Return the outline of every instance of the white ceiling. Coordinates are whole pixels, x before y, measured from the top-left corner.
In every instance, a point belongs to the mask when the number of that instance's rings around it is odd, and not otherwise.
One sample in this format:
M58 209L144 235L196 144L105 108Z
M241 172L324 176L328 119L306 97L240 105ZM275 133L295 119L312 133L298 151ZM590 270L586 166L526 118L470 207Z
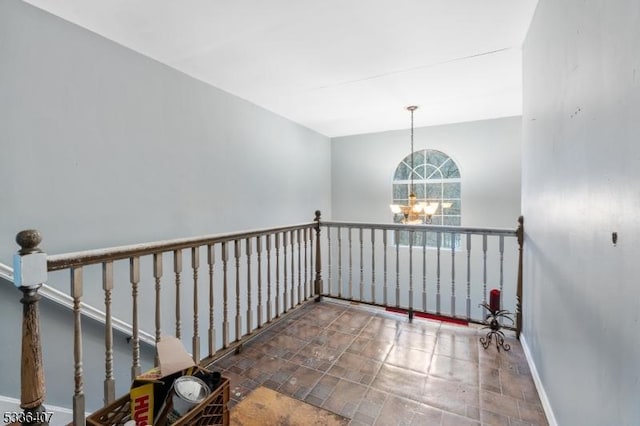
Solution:
M181 71L330 137L409 127L409 113L404 109L408 104L421 106L415 114L415 126L422 126L521 115L521 47L538 0L182 0L25 0L32 4Z

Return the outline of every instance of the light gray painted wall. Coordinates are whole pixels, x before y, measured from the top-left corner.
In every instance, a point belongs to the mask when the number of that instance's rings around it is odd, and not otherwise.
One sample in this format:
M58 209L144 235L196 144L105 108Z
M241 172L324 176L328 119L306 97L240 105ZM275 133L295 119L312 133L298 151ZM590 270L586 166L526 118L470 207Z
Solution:
M0 176L4 184L2 204L11 206L0 226L2 241L11 242L17 229L36 227L43 232L48 250L53 253L79 249L300 222L313 219L313 209L329 210L329 174L330 146L327 138L249 103L196 80L119 45L16 0L2 1L1 72L0 76L2 144ZM0 258L6 259L13 249L6 244L1 247Z
M640 4L637 0L601 1L564 1L540 0L524 48L523 185L522 203L525 220L524 335L555 417L559 425L640 425L640 340L638 332L640 316L640 273L638 235L640 231L640 194L637 189L640 178L640 119ZM611 232L618 232L618 246L612 245Z
M515 228L520 211L520 181L521 121L520 117L505 118L415 129L414 136L415 150L432 149L443 151L456 161L460 169L462 180L462 225L469 226L502 227ZM410 151L410 130L398 130L393 131L336 138L332 140L331 166L332 184L332 217L336 220L344 220L386 223L392 221L389 206L392 202L391 184L395 168Z
M35 227L44 234L43 249L51 254L116 245L312 221L315 208L330 216L330 142L327 138L67 22L16 0L0 1L0 204L4 208L0 228L0 262L10 264L15 249L14 236L18 230ZM61 336L62 356L45 349L49 382L69 383L70 341ZM86 301L99 304L103 299L99 277L85 280ZM122 318L130 318L129 296L124 281L113 310ZM43 320L56 335L63 327L70 334L68 318L43 312ZM18 370L15 348L4 345L0 352L3 370ZM0 394L19 397L15 378L0 381ZM17 296L0 299L2 320L18 306ZM143 323L153 323L151 298L141 305ZM11 330L3 342L18 342L19 323L10 319ZM85 389L94 396L89 407L95 407L102 394L101 385ZM51 284L68 293L68 280L53 278ZM87 354L101 354L101 349L84 347ZM70 400L56 401L58 405L68 405ZM48 394L58 399L57 390ZM172 305L169 296L162 303ZM72 387L64 395L71 395Z
M463 226L498 227L515 229L520 210L521 117L505 118L414 129L414 149L437 149L451 156L457 163L461 171L462 221ZM336 220L381 223L389 223L393 220L389 207L392 201L392 178L398 163L410 153L410 130L400 130L371 134L365 134L332 139L332 217ZM467 264L466 241L463 236L461 246L456 252L456 273L451 275L451 249L443 249L441 259L442 313L453 313L451 294L456 296L455 313L464 317L466 310L467 284ZM470 284L472 317L481 315L478 305L484 299L483 288L482 243L480 237L472 239ZM507 239L505 246L505 260L503 273L504 307L514 312L517 245L513 239ZM500 287L500 268L497 239L489 238L486 290ZM435 312L436 277L433 272L437 270L436 249L427 249L427 310ZM401 247L399 251L399 284L402 304L409 304L409 248ZM416 289L413 306L421 310L423 269L421 249L414 256L413 275ZM384 255L381 234L376 239L376 290L378 301L382 301ZM387 253L390 301L395 304L395 246L390 232ZM324 281L337 293L338 286L337 233L334 229L332 237L333 253L331 277L326 266ZM353 247L354 295L359 293L359 233L352 231ZM342 279L343 293L347 294L349 274L348 257L348 234L344 234L342 242L343 268ZM369 273L371 261L371 236L368 230L364 236L363 269ZM367 285L365 296L369 298L370 289Z

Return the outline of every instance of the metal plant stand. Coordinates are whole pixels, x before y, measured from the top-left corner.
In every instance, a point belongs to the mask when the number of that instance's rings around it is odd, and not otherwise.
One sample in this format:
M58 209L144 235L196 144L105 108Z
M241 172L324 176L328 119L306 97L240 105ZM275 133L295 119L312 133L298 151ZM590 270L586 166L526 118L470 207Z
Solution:
M484 303L479 305L488 310L489 313L484 321L489 324L482 329L490 329L485 336L479 339L484 349L487 349L493 340L495 340L497 350L500 351L501 346L506 351L510 351L510 345L505 342L505 335L501 330L502 326L499 319L506 319L512 322L514 322L509 311L505 310L493 310L488 304Z

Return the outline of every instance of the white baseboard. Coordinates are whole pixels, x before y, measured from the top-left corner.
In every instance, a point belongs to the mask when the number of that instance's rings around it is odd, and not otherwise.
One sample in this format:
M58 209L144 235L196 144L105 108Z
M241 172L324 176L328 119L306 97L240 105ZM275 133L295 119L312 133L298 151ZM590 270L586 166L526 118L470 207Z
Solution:
M549 426L558 426L558 424L548 397L545 390L538 372L531 353L525 338L524 334L520 334L520 341L527 360L528 365L542 405L549 424Z

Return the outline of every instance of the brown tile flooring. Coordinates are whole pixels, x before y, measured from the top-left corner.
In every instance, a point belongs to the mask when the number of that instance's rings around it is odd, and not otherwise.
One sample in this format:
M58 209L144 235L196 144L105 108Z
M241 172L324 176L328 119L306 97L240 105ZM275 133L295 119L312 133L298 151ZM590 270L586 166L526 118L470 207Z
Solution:
M459 326L441 322L416 319L410 324L404 316L326 300L320 303L309 303L298 308L272 327L245 345L242 353L230 355L218 361L213 365L231 380L231 407L260 385L270 388L349 418L351 425L548 425L520 344L510 336L511 352L497 352L494 345L484 350L477 339L484 333L477 327Z

